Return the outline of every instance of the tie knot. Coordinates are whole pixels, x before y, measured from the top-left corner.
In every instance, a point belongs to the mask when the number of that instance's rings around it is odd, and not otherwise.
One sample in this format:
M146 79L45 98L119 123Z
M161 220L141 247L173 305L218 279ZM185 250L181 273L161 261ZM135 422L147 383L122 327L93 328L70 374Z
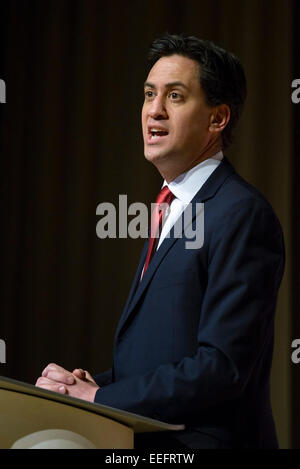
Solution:
M175 197L173 193L169 190L168 186L166 184L161 190L156 199L156 204L160 205L165 203L169 205Z

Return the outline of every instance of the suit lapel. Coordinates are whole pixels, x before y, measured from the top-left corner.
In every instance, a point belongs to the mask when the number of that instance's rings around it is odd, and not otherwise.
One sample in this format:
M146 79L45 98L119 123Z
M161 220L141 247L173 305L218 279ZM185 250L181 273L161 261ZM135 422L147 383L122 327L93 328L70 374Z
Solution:
M140 277L145 260L148 247L148 240L145 244L142 253L137 271L121 318L116 333L116 337L119 335L127 320L133 311L139 300L149 284L158 267L174 244L178 238L170 237L165 239L151 261L145 274L141 282L140 281ZM229 162L225 156L221 163L208 179L196 195L192 201L192 203L202 203L214 196L217 191L227 178L235 171L233 167ZM192 219L193 221L196 216L196 212Z
M140 279L142 271L145 261L149 242L147 239L144 244L139 263L129 294L120 320L117 328L116 335L117 336L118 335L124 321L125 321L126 313L137 289L138 289L140 283Z

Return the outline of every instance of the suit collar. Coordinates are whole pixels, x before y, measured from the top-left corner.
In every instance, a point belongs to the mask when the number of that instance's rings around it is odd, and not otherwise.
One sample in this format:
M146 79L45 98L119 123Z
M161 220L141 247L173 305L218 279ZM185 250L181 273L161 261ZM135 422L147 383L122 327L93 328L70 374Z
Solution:
M220 165L216 169L207 180L199 191L196 195L193 201L198 202L204 202L213 197L218 191L225 181L231 174L235 172L234 168L229 161L225 155Z
M219 165L223 158L223 154L221 150L220 152L210 158L206 159L179 176L168 184L164 180L164 185L167 184L170 190L181 203L186 204L190 203L195 196L199 191L206 181L216 169Z

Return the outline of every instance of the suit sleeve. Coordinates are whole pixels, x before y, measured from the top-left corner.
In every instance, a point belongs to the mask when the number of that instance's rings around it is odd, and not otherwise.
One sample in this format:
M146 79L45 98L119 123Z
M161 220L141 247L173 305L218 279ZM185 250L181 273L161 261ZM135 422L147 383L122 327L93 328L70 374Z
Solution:
M272 347L274 315L278 291L283 273L284 263L284 247L282 231L279 223L271 208L256 200L247 200L238 202L218 223L208 241L207 285L199 316L198 347L195 356L182 358L179 362L164 364L151 372L127 378L110 384L98 390L95 397L96 402L173 423L184 423L186 416L196 411L206 410L211 406L216 406L241 395L258 362L265 359L263 354ZM270 356L266 359L270 366Z
M112 368L110 368L110 369L106 371L93 376L93 378L98 385L99 387L105 386L111 383L112 381Z

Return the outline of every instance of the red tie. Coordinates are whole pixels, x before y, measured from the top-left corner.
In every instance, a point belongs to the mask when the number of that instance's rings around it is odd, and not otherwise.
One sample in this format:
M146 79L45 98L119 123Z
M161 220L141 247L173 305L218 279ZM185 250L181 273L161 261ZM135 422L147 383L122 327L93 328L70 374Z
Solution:
M153 256L156 251L157 246L159 239L162 222L162 218L166 211L167 205L168 207L175 196L169 189L168 186L164 186L158 195L155 204L151 219L151 230L148 249L143 274L144 275ZM160 205L165 204L162 206Z

